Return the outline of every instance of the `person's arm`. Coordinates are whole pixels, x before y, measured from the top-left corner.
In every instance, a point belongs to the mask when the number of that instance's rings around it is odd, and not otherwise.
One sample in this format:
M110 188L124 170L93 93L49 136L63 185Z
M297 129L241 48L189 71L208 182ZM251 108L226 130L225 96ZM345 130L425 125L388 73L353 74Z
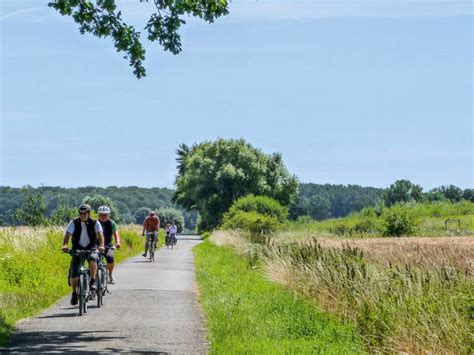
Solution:
M104 236L102 232L98 232L97 235L99 243L99 251L103 252L105 250L104 243Z
M104 239L103 230L101 225L100 222L96 221L95 228L95 229L97 235L99 247L98 248L100 252L104 252L105 248L104 247L105 240Z
M143 221L143 225L142 236L146 235L145 234L145 230L146 222L146 217L144 223Z
M64 252L67 252L68 248L69 238L70 240L71 235L72 234L66 231L63 239L63 245L61 250Z
M113 222L112 229L113 227L113 231L116 247L118 249L120 249L121 241L118 228L115 222Z
M118 249L120 249L121 245L121 240L118 230L114 232L114 235L116 247Z
M61 249L63 252L67 252L69 240L72 235L74 232L75 226L74 228L74 223L75 222L71 221L66 228L65 234L63 240L63 245Z

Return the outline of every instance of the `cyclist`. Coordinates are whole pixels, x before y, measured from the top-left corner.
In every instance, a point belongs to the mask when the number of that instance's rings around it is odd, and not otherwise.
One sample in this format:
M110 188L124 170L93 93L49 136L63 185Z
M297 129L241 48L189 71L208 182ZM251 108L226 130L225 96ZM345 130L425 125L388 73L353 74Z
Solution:
M175 221L173 221L170 227L170 235L172 243L176 243L177 225L176 227Z
M170 231L170 223L166 223L165 230L165 237L166 245L169 245L171 240L169 239L171 238Z
M104 251L104 242L103 231L100 223L90 217L91 206L87 204L82 204L78 209L79 217L71 221L67 226L63 241L62 251L67 253L69 240L72 239L72 250L92 250L85 256L89 263L91 279L90 284L91 289L95 289L95 279L97 271L97 258L98 260L97 246L100 253ZM70 304L75 305L78 303L77 286L80 267L80 257L73 254L70 266L70 282L72 290Z
M158 241L157 236L159 232L160 224L160 220L159 218L154 211L150 211L149 216L146 217L144 221L143 226L142 236L144 236L146 231L145 249L145 253L141 255L145 257L147 256L147 255L150 238L154 238L153 239L156 245Z
M104 236L105 258L107 263L108 277L108 283L113 284L116 283L113 276L114 262L114 258L113 239L114 237L116 248L120 250L120 237L117 225L111 218L110 220L111 209L107 206L100 206L97 211L99 215L99 221L102 227Z

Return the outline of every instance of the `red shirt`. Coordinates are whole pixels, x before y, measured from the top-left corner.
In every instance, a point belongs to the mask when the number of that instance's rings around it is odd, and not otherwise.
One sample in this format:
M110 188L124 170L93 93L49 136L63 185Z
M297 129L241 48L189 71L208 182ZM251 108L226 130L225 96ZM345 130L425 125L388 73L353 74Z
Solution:
M158 217L156 215L154 216L149 216L145 218L143 226L147 232L154 232L159 230L160 221Z

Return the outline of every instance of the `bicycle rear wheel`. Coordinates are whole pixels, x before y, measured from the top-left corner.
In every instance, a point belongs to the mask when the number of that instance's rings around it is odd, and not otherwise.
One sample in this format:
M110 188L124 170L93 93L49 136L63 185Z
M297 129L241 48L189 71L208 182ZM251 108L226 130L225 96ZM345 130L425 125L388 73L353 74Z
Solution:
M150 240L149 249L150 253L150 257L149 258L150 262L152 262L154 261L154 257L155 247L154 238L152 238L148 239Z

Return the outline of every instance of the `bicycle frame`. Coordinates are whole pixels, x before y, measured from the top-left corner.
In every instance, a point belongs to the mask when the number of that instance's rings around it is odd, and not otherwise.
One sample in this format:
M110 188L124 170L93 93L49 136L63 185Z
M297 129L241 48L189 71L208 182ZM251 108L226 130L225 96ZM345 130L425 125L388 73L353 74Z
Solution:
M85 313L87 313L87 303L91 295L89 289L90 277L90 273L89 268L85 266L86 257L87 253L93 252L93 250L69 250L68 252L71 256L75 255L80 258L80 265L78 278L79 280L77 287L78 296L79 300L79 315L81 316Z
M148 242L149 258L150 262L153 262L154 260L155 247L157 242L158 236L159 235L155 232L156 233L150 233L151 235L150 234L149 238L147 234Z

